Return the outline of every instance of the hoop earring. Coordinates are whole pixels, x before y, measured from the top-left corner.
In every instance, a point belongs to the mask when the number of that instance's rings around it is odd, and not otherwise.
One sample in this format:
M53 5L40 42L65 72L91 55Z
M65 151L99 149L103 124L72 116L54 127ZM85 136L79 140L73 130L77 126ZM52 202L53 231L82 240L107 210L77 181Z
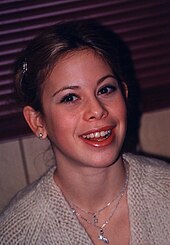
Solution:
M42 139L43 137L43 133L40 132L38 136L39 139Z

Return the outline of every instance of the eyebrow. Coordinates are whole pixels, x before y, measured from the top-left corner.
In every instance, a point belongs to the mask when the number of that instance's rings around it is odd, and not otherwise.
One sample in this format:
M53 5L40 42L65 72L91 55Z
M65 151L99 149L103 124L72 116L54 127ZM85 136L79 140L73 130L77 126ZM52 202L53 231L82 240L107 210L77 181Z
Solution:
M114 78L116 81L116 77L113 75L109 75L111 74L107 75L101 78L97 81L97 85L100 85L105 79L110 78Z
M52 96L53 97L57 94L61 92L66 90L73 89L74 90L75 89L79 89L80 87L76 85L69 85L71 86L67 86L63 87L55 92ZM100 85L104 80L108 78L112 78L116 79L114 75L107 75L103 77L98 80L97 81L97 85Z
M79 86L73 85L69 85L71 86L66 86L56 91L52 96L53 97L57 94L65 90L72 89L79 89Z

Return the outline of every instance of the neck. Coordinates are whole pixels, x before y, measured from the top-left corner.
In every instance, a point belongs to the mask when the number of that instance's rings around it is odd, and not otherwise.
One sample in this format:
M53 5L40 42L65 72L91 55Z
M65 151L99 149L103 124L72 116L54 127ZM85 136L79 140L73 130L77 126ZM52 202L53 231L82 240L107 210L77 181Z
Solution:
M89 211L94 211L101 208L113 199L121 190L125 182L126 174L123 162L120 157L117 162L110 166L105 168L91 168L85 169L83 168L79 171L74 169L66 168L65 167L63 171L59 166L55 172L54 179L57 185L59 186L67 200L79 206L80 207Z

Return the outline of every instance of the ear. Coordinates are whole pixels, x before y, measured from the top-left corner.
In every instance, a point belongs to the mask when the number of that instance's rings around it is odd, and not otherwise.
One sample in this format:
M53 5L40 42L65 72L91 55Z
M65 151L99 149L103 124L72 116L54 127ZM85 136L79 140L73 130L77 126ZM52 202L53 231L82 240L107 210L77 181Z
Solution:
M35 111L31 106L25 106L23 110L23 114L26 121L33 132L38 138L41 133L42 135L41 139L45 139L47 136L47 132L45 127L45 123L40 112Z
M127 101L128 97L128 87L126 83L124 82L122 82L123 93Z

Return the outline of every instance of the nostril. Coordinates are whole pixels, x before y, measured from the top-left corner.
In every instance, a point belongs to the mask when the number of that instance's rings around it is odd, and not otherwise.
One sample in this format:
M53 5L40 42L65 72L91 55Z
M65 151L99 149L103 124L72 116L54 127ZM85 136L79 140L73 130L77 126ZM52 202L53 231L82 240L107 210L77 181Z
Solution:
M94 119L98 120L102 118L107 116L108 114L108 113L104 108L100 107L100 108L97 109L99 110L89 110L88 115L88 120L94 120Z
M91 116L90 119L94 119L95 117L96 116Z
M102 118L107 116L108 114L108 112L104 105L97 99L95 98L93 99L92 99L86 103L86 105L84 113L85 120L100 120Z

